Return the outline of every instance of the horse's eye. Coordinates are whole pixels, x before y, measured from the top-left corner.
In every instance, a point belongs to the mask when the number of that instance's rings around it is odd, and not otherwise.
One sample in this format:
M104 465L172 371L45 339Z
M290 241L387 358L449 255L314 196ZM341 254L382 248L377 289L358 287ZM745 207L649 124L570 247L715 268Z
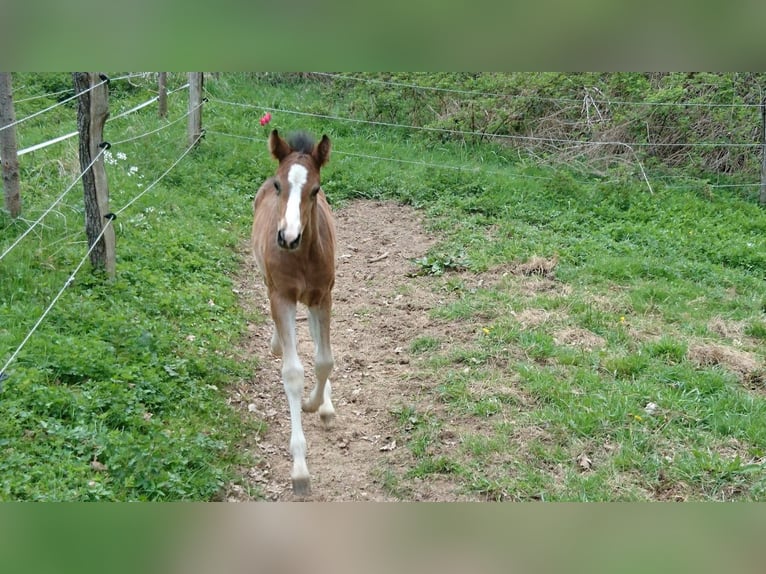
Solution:
M311 196L314 197L317 195L320 189L320 186L315 186L311 191Z
M281 191L281 186L278 180L274 180L274 185L277 192L278 195Z

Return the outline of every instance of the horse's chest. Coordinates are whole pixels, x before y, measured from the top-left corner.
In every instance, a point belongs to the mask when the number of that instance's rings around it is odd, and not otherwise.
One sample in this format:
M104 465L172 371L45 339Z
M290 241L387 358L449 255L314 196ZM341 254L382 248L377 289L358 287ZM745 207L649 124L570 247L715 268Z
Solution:
M267 282L270 288L288 295L292 298L305 304L311 306L323 300L331 290L334 284L334 270L329 270L324 266L317 265L310 261L291 260L288 265L283 261L281 265L269 266L271 271L268 275Z

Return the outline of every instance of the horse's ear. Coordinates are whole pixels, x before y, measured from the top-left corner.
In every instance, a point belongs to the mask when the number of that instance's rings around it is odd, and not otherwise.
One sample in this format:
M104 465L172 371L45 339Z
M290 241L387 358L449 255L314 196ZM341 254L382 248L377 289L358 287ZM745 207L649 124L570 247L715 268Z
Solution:
M288 143L278 135L278 129L274 129L270 134L268 142L269 150L273 157L279 161L280 161L292 151Z
M331 142L327 135L323 135L322 138L315 148L312 154L319 167L321 167L326 164L329 159L331 147Z

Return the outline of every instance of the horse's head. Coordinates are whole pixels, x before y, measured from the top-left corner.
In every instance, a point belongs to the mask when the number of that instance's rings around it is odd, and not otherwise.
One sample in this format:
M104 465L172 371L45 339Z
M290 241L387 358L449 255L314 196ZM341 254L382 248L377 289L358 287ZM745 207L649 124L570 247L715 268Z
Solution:
M329 159L331 144L326 134L317 145L309 135L302 132L290 136L287 141L281 138L276 129L271 132L268 143L270 152L280 163L273 179L276 194L279 199L280 219L278 224L277 243L282 249L293 250L299 247L303 234L309 225L315 211L316 199L320 189L320 169Z

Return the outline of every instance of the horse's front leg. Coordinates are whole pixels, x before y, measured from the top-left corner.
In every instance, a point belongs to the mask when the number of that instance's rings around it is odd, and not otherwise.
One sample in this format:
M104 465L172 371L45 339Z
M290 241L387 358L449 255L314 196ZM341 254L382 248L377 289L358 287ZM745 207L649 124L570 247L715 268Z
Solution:
M293 491L296 495L307 495L310 491L310 479L306 461L306 442L302 427L301 414L301 401L304 385L304 369L299 359L297 351L296 324L296 303L274 295L271 299L271 310L282 352L282 379L289 405L291 424L291 430L290 449L293 460L293 465L291 474Z
M309 308L309 325L312 338L315 344L315 371L317 382L309 397L302 405L304 411L311 412L319 411L321 421L327 427L331 425L335 416L335 411L331 399L331 384L329 378L334 366L330 340L331 299L327 303Z
M270 344L270 349L273 355L277 357L282 357L282 344L280 340L279 333L275 323Z

